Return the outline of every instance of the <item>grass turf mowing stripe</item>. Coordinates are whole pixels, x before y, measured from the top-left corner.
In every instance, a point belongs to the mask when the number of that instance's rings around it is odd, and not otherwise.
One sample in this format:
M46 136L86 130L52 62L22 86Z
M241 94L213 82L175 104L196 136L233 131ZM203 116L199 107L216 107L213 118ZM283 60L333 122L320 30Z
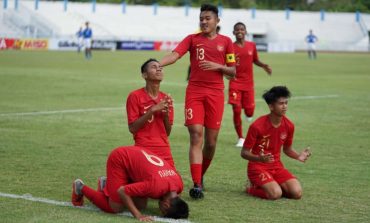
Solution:
M88 112L107 111L124 110L125 106L123 107L107 107L95 108L77 109L65 110L45 111L26 112L8 113L0 113L0 117L13 116L29 116L50 115L56 114L71 113L77 113ZM336 98L340 96L338 95L323 95L319 96L298 96L290 98L293 100L310 100L317 99ZM258 102L264 101L261 99L256 99L257 103ZM185 103L175 103L175 105L182 105Z
M70 207L93 211L101 212L101 210L93 206L83 206L81 207L73 206L71 202L67 202L52 200L44 198L34 197L30 194L17 195L15 194L9 194L0 192L0 197L10 198L15 199L22 199L24 200L36 202L49 204L59 206ZM156 216L152 216L154 220L155 221L159 222L176 223L190 223L190 221L186 220L178 220L166 218L164 218ZM127 212L124 212L116 214L119 215L126 216L128 217L133 217L131 213Z

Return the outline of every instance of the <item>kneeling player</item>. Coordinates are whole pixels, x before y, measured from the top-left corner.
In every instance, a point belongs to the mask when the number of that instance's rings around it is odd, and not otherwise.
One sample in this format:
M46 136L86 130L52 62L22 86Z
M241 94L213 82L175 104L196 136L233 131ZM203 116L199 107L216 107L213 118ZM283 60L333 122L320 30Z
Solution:
M243 147L241 151L241 156L245 159L249 160L248 167L248 175L251 185L247 187L246 192L251 195L266 199L274 200L283 197L296 199L300 199L302 195L302 188L299 182L283 165L280 159L281 146L286 155L301 162L305 162L311 154L308 148L304 149L301 153L296 152L292 146L294 130L294 125L285 115L288 105L288 98L291 96L289 90L283 86L277 86L264 93L263 97L268 105L270 110L270 114L262 116L255 121L249 128L247 136Z
M135 146L128 146L124 147L119 147L112 151L108 157L106 169L107 173L106 183L103 187L99 182L97 191L87 186L79 179L75 180L73 184L72 199L73 206L83 206L83 197L85 196L93 203L102 210L109 213L116 213L121 212L126 208L131 212L133 216L141 221L149 221L153 220L151 217L142 215L139 209L145 208L147 203L147 198L159 199L159 208L164 217L175 218L187 218L189 212L187 203L178 196L183 191L183 183L181 177L171 165L144 148Z

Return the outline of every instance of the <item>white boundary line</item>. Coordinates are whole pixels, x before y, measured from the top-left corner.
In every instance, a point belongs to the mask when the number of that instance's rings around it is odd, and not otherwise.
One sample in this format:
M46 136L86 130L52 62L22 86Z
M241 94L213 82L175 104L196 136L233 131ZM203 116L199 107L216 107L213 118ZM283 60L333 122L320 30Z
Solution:
M85 206L79 207L73 206L71 202L65 202L47 199L46 198L42 198L34 197L30 194L19 195L13 194L9 194L0 192L0 197L10 198L15 199L22 199L24 200L36 202L49 204L59 206L70 207L87 210L92 211L101 212L101 210L93 206ZM151 216L155 219L153 220L158 222L177 223L190 223L190 221L186 220L178 220L153 216ZM123 212L116 215L119 215L133 218L133 216L128 212Z
M104 111L108 111L125 110L125 106L123 107L105 107L97 108L77 109L65 110L45 111L26 112L14 113L0 113L0 117L22 116L33 116L48 115L59 114L74 113L91 112ZM338 95L323 95L319 96L298 96L290 98L293 100L310 100L317 99L336 98L340 96ZM175 103L175 105L182 105L185 103ZM258 102L263 101L262 99L257 99L256 101Z

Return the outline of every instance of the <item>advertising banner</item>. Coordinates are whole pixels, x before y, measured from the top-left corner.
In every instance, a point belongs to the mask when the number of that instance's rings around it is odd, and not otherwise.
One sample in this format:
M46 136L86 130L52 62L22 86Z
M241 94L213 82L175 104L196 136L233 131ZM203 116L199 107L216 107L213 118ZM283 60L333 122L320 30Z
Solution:
M17 39L1 38L0 39L0 50L13 49L13 47Z
M116 49L116 45L117 45L116 41L112 40L95 40L95 38L92 42L92 49L105 50L114 50Z
M161 41L159 42L155 42L157 43L156 46L157 44L156 50L165 51L172 51L179 43L179 41Z
M84 50L84 42L80 40L72 38L52 38L54 39L50 39L50 43L49 48L51 50L75 51L77 51L79 45L80 43L81 50ZM92 41L92 49L99 50L115 50L116 48L116 41L114 40L103 40L95 39L93 40Z
M257 51L267 52L268 50L268 44L266 43L256 43L256 47Z
M48 39L20 39L15 41L14 46L13 48L17 49L26 50L48 50Z
M155 50L155 42L153 41L118 41L117 44L117 50Z

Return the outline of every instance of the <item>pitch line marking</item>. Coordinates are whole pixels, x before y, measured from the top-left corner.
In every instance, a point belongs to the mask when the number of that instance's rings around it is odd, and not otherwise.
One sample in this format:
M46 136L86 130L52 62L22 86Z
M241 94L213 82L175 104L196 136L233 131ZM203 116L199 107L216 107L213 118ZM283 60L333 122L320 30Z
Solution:
M89 112L108 111L125 110L125 106L121 107L106 107L96 108L78 109L64 110L44 111L27 112L13 113L0 113L0 117L21 116L31 116L50 115L57 114L78 113ZM322 95L320 96L300 96L292 97L291 100L310 100L317 99L336 98L340 96L338 95ZM182 105L185 103L174 103L174 105ZM257 103L258 102L264 101L261 99L256 99Z
M86 210L99 212L103 212L101 210L93 206L85 206L79 207L73 206L71 202L65 202L48 199L44 198L34 197L30 194L26 194L20 195L4 193L0 192L0 197L18 199L22 199L24 200L36 202L49 204L57 206L70 207ZM190 223L190 221L186 220L180 220L165 218L160 217L156 216L151 216L155 219L153 220L158 222L177 223ZM124 212L116 214L119 215L133 218L132 214L128 212Z

